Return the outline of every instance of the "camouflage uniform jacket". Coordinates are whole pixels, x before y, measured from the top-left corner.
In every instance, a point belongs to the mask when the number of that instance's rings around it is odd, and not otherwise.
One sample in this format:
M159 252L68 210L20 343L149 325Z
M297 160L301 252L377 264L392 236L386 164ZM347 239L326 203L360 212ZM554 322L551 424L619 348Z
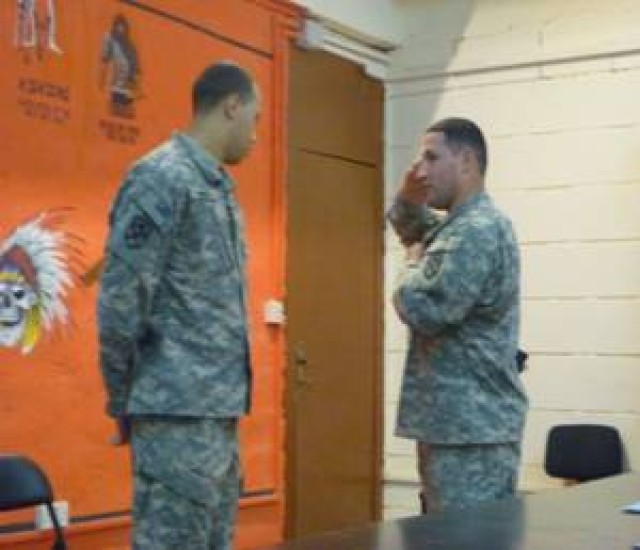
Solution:
M101 367L108 395L107 412L115 417L124 414L154 414L208 417L236 417L249 410L251 382L245 290L245 247L241 216L232 193L233 183L215 160L188 136L178 134L144 157L130 171L115 200L110 217L111 229L107 245L105 270L102 277L98 308Z
M476 444L520 441L527 407L527 400L519 377L515 360L518 342L519 320L519 251L511 222L496 209L488 195L479 191L442 220L430 209L409 204L398 198L387 215L405 244L422 241L426 247L422 261L407 266L396 289L394 299L401 318L410 329L410 341L403 379L396 429L397 435L436 444Z

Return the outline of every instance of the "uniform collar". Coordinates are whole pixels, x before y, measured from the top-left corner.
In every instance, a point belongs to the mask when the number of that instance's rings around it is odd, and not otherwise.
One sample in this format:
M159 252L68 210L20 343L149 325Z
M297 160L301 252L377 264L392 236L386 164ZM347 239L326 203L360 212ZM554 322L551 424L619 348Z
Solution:
M447 219L451 219L459 216L467 212L472 209L476 206L486 201L490 200L488 195L485 190L480 190L467 197L465 201L457 206L448 214Z
M194 139L182 132L174 132L173 139L177 144L185 150L190 158L203 174L208 184L222 189L226 191L231 191L234 187L234 182L225 170L219 160L208 152Z
M447 226L460 216L470 211L479 205L491 201L488 195L483 189L469 196L463 203L459 205L446 215L439 224L426 233L424 241L428 244L434 241L438 234Z

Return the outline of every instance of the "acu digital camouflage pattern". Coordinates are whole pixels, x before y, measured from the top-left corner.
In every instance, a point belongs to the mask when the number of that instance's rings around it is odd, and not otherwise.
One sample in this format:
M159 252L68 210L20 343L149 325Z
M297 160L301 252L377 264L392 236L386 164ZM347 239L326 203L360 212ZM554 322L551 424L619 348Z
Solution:
M212 158L186 135L177 134L137 163L127 177L114 204L98 306L101 367L108 395L107 412L116 417L127 415L131 420L135 491L133 508L135 550L229 550L239 493L236 418L249 410L251 382L245 288L245 243L240 213L232 193L233 183Z
M132 422L132 448L135 466L134 477L134 550L228 550L232 549L233 533L240 489L240 483L236 419L174 419L170 421L140 417Z
M186 136L178 135L146 156L131 170L115 202L111 216L111 228L98 306L101 365L109 396L108 411L111 415L159 414L204 417L235 417L249 409L250 376L245 289L245 246L240 214L232 192L233 184L208 155Z
M521 438L527 406L527 400L519 377L515 359L518 341L519 321L519 286L520 266L517 242L510 221L497 210L486 193L479 191L442 220L426 207L414 206L398 198L387 215L405 245L422 240L426 246L424 257L417 265L408 266L396 290L395 299L403 319L410 329L410 344L404 372L396 429L396 435L434 444L455 445L518 442Z
M421 481L424 512L429 513L447 508L461 508L488 501L502 500L513 497L516 491L520 458L520 443L510 443L479 445L435 445L419 442L417 446L418 469Z

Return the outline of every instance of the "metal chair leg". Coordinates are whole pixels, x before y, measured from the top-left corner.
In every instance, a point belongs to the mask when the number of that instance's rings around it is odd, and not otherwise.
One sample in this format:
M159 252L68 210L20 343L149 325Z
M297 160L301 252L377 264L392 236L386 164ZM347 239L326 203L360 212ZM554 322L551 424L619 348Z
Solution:
M52 504L51 502L47 502L46 505L54 528L55 534L55 539L51 550L68 550L63 536L62 529L59 523Z

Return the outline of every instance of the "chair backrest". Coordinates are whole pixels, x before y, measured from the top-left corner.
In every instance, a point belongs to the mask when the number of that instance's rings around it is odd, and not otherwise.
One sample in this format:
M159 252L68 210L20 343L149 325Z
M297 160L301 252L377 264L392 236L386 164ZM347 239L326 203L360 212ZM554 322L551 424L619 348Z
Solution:
M42 504L53 501L53 493L47 477L37 464L26 457L15 455L0 456L0 510L6 510L15 509Z
M26 457L18 455L0 455L0 511L10 510L43 504L47 507L55 531L54 550L64 550L66 546L62 530L53 510L53 491L46 475L36 463Z
M620 436L616 428L610 426L583 424L559 425L552 428L548 435L545 462L545 470L547 474L553 477L585 481L593 480L621 473L622 469L622 444Z

